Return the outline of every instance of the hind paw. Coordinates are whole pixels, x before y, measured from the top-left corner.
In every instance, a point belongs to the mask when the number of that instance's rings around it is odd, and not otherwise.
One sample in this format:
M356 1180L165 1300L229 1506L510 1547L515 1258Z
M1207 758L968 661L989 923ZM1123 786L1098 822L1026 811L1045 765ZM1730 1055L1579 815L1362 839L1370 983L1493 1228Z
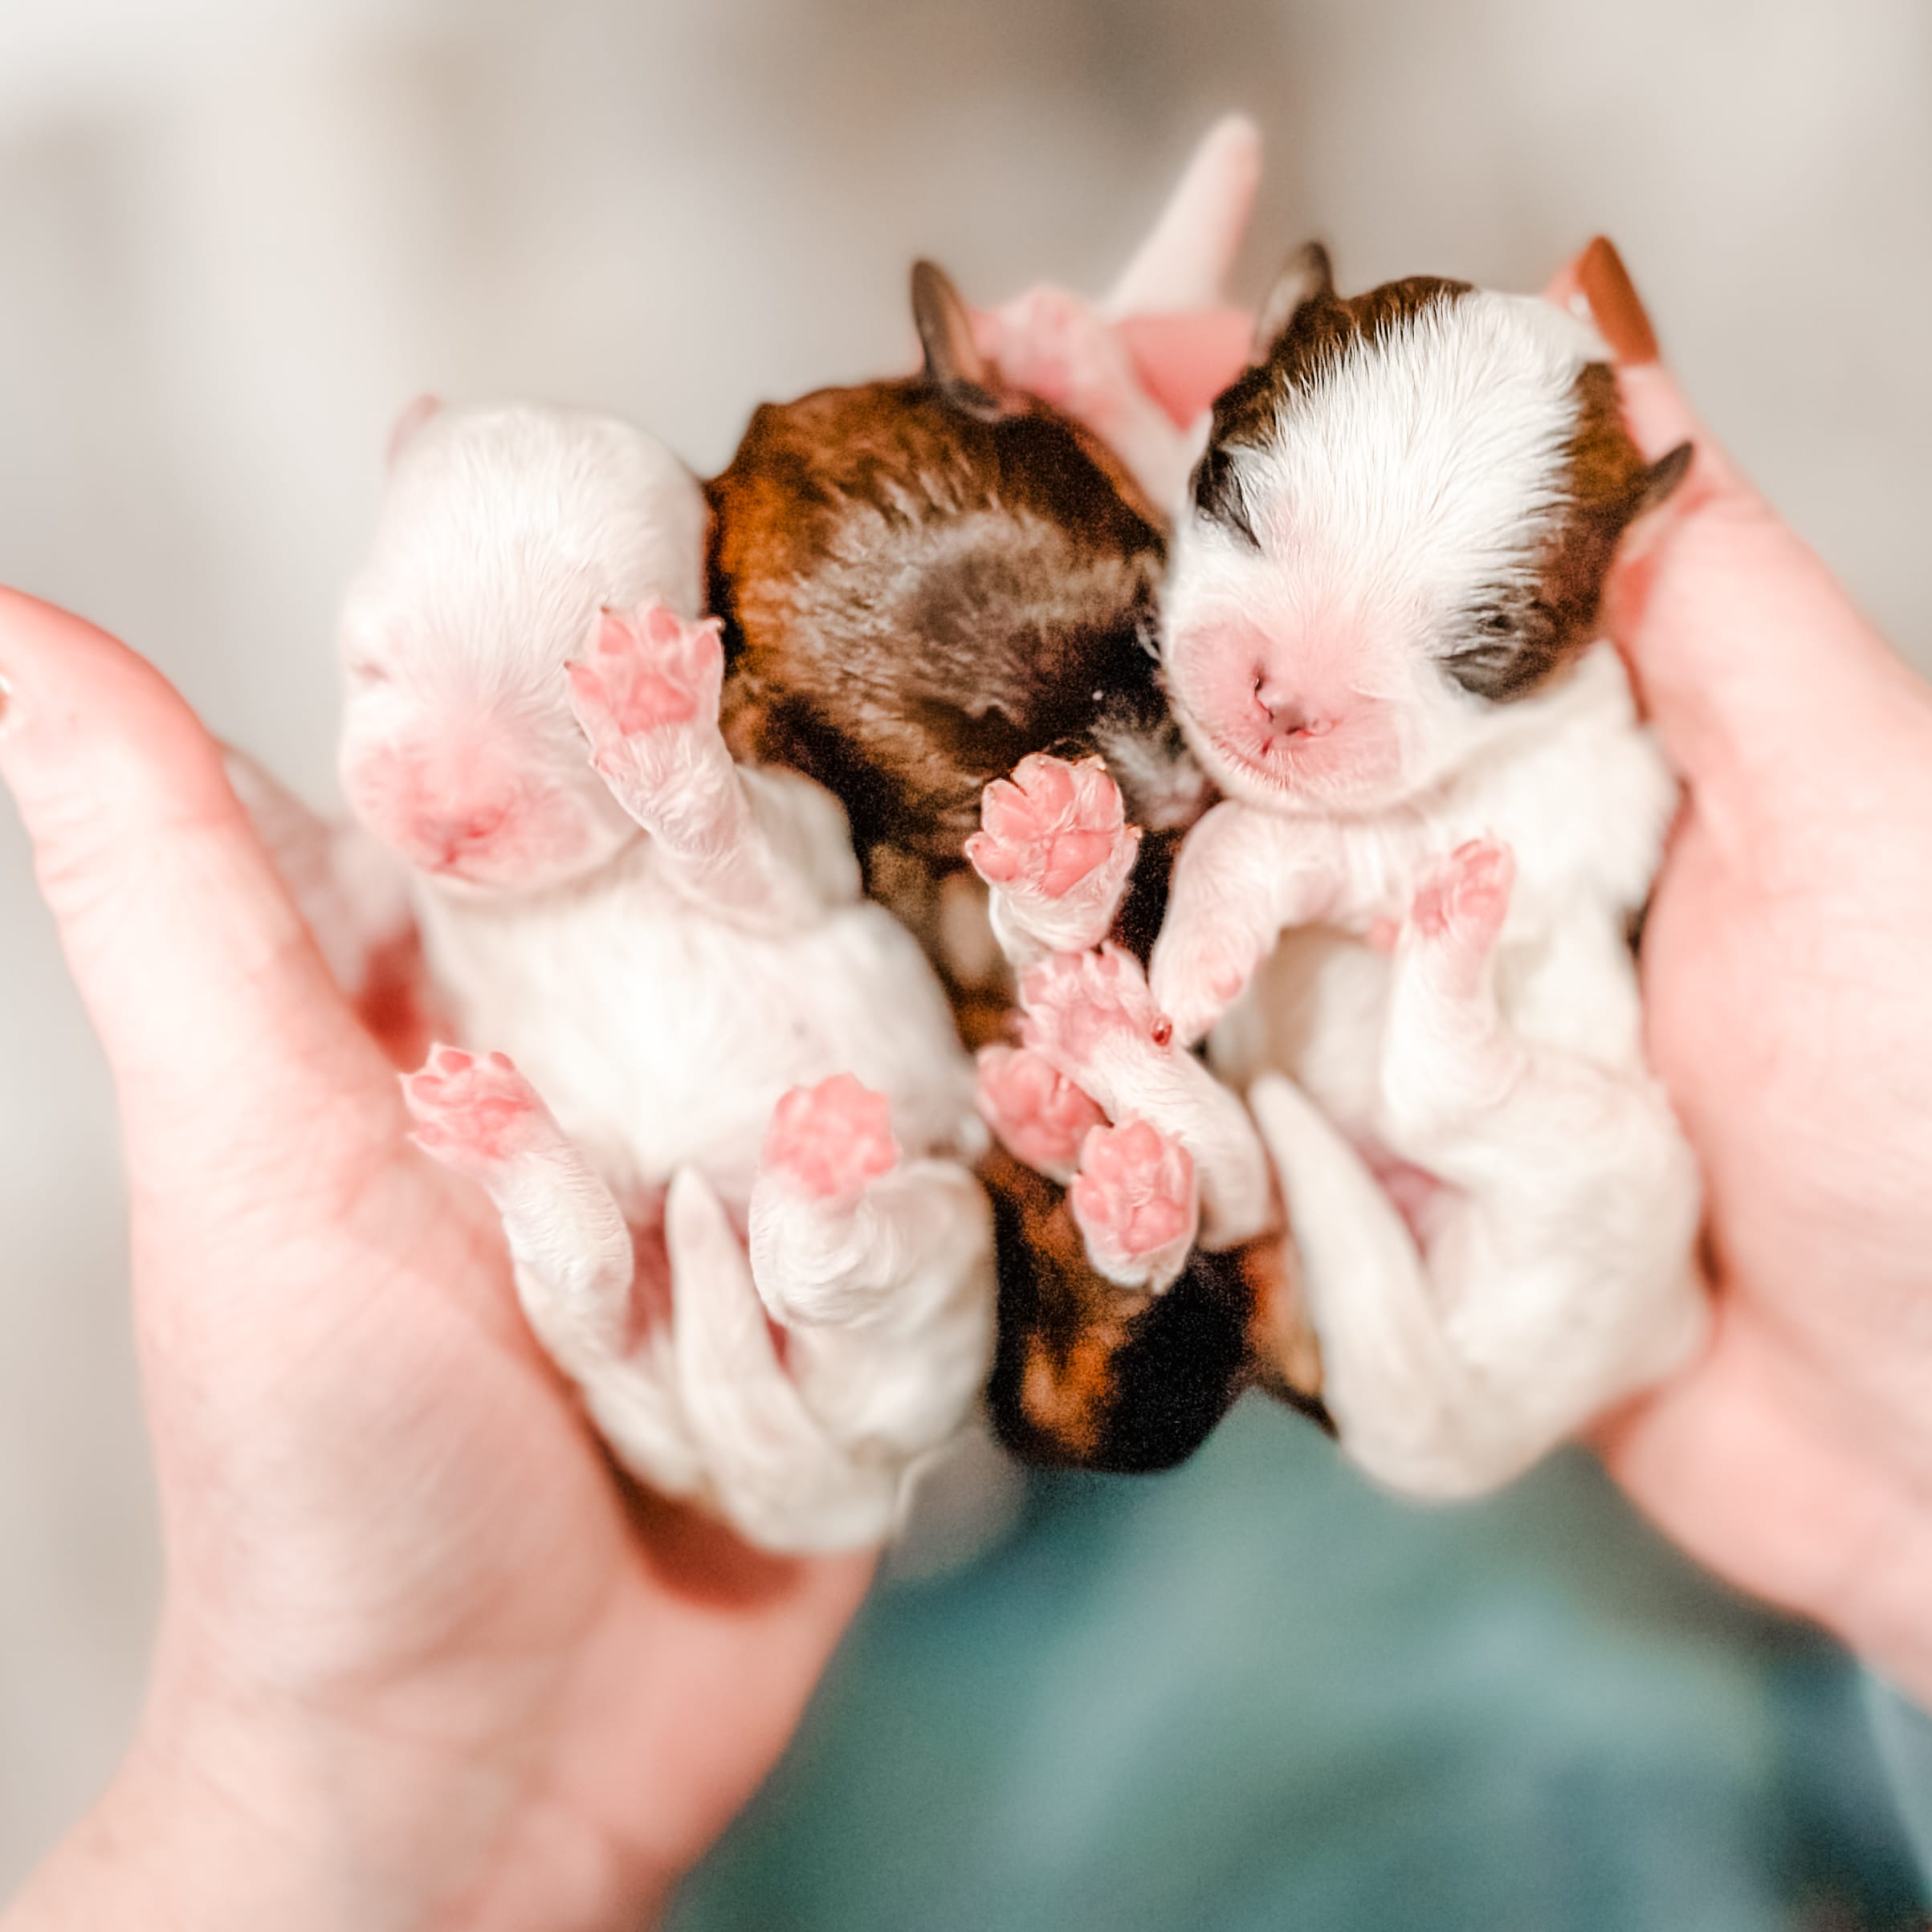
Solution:
M1003 1144L1020 1160L1038 1172L1063 1182L1074 1173L1086 1134L1105 1120L1101 1109L1086 1093L1054 1070L1043 1058L1028 1050L994 1045L983 1049L978 1057L978 1096L982 1113Z
M1120 1286L1161 1290L1176 1276L1193 1241L1199 1217L1193 1164L1185 1148L1137 1119L1114 1127L1095 1127L1089 1132L1082 1151L1080 1169L1069 1191L1073 1213L1086 1240L1090 1257L1098 1272Z
M798 1193L825 1203L855 1203L870 1182L893 1169L899 1159L887 1098L864 1086L854 1076L843 1073L809 1087L795 1087L781 1097L773 1111L763 1143L764 1170L789 1184Z

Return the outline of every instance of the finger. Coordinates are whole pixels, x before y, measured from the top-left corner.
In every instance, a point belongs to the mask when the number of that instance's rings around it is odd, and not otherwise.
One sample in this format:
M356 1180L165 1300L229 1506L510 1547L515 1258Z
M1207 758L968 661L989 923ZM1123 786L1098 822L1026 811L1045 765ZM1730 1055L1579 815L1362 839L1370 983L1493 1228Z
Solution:
M230 1131L246 1141L255 1121L303 1119L340 1103L355 1083L397 1107L381 1058L355 1023L228 783L220 750L161 675L123 646L83 621L21 594L0 590L0 673L7 687L0 765L32 842L36 871L75 979L113 1070L130 1137L153 1149L185 1148L210 1083L220 1082Z
M1613 354L1625 421L1644 455L1654 460L1686 440L1694 446L1692 467L1675 494L1633 530L1606 592L1607 622L1677 763L1694 778L1731 770L1774 768L1816 748L1821 729L1862 730L1874 702L1889 703L1904 671L1828 570L1754 489L1694 411L1659 355L1655 333L1616 249L1600 237L1554 279L1547 293L1596 328Z

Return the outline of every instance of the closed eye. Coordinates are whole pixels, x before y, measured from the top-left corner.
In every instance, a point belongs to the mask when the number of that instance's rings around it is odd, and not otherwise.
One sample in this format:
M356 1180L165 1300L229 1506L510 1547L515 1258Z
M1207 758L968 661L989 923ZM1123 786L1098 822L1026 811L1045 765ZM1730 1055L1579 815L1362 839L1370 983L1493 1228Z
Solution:
M347 668L348 675L352 683L360 687L379 686L390 682L390 675L387 669L379 663L371 660L357 660L349 663Z

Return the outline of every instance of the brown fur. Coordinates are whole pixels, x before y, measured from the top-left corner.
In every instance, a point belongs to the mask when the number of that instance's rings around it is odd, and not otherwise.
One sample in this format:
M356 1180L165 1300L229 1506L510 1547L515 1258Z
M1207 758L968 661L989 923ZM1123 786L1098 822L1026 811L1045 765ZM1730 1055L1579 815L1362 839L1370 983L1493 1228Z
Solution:
M1108 756L1134 817L1145 819L1135 774L1187 758L1166 707L1151 644L1163 538L1087 434L1041 404L988 389L966 340L945 318L922 316L929 365L922 377L818 393L756 411L731 467L712 483L711 606L727 623L726 730L737 754L806 770L845 803L871 888L922 937L948 981L964 1038L975 1047L1011 1032L1013 988L997 956L964 956L949 930L977 890L962 855L985 785L1033 751ZM1157 1298L1122 1290L1093 1273L1062 1190L998 1151L981 1168L996 1213L1001 1320L991 1402L1005 1439L1031 1460L1122 1470L1162 1468L1191 1453L1252 1376L1251 1339L1279 1319L1278 1237L1261 1259L1196 1253L1180 1280ZM1149 834L1116 934L1144 956L1158 925L1177 831Z
M1681 445L1653 464L1646 463L1622 422L1613 373L1607 364L1588 364L1575 382L1575 422L1566 454L1567 485L1561 505L1538 548L1533 584L1502 588L1465 616L1463 635L1442 660L1443 672L1463 690L1494 703L1514 701L1539 690L1594 638L1603 586L1619 540L1631 520L1667 497L1689 466L1689 445ZM1208 451L1195 474L1195 503L1200 513L1253 543L1235 473L1234 453L1269 441L1281 410L1355 341L1376 342L1433 304L1455 301L1472 291L1470 283L1433 277L1406 277L1347 299L1335 294L1326 252L1315 243L1293 255L1265 309L1259 358L1216 402Z

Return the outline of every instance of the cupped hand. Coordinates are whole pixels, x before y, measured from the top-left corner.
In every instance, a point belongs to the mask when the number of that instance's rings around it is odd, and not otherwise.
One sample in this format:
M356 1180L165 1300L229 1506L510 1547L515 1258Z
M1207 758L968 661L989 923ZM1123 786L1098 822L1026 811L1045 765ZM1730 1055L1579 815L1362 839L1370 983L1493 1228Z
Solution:
M1695 1555L1748 1589L1822 1620L1923 1703L1932 1706L1932 691L1893 654L1823 565L1740 475L1690 411L1668 372L1613 249L1596 243L1551 292L1590 312L1616 353L1626 419L1649 457L1691 438L1697 454L1685 484L1619 568L1609 597L1609 621L1687 793L1645 931L1641 963L1650 1050L1707 1176L1709 1249L1718 1314L1713 1347L1692 1371L1617 1421L1604 1438L1610 1465L1636 1499Z
M1932 1706L1932 691L1896 658L1822 564L1742 478L1687 408L1612 249L1597 242L1547 292L1592 318L1614 349L1628 422L1650 458L1689 438L1697 451L1686 483L1632 542L1611 585L1608 620L1687 792L1645 931L1641 962L1650 1053L1702 1160L1708 1182L1708 1253L1718 1318L1710 1351L1685 1375L1616 1419L1602 1436L1608 1464L1638 1502L1698 1558L1746 1588L1821 1621ZM1245 361L1245 338L1222 310L1123 322L1143 377L1182 421Z
M109 638L50 606L0 592L0 764L31 836L40 882L116 1079L132 1202L134 1311L160 1494L167 1578L151 1697L114 1787L21 1899L9 1927L132 1922L210 1927L631 1926L654 1911L769 1768L866 1584L869 1559L775 1561L623 1486L522 1325L495 1215L482 1194L414 1149L392 1066L340 997L230 791L217 748L157 672Z

